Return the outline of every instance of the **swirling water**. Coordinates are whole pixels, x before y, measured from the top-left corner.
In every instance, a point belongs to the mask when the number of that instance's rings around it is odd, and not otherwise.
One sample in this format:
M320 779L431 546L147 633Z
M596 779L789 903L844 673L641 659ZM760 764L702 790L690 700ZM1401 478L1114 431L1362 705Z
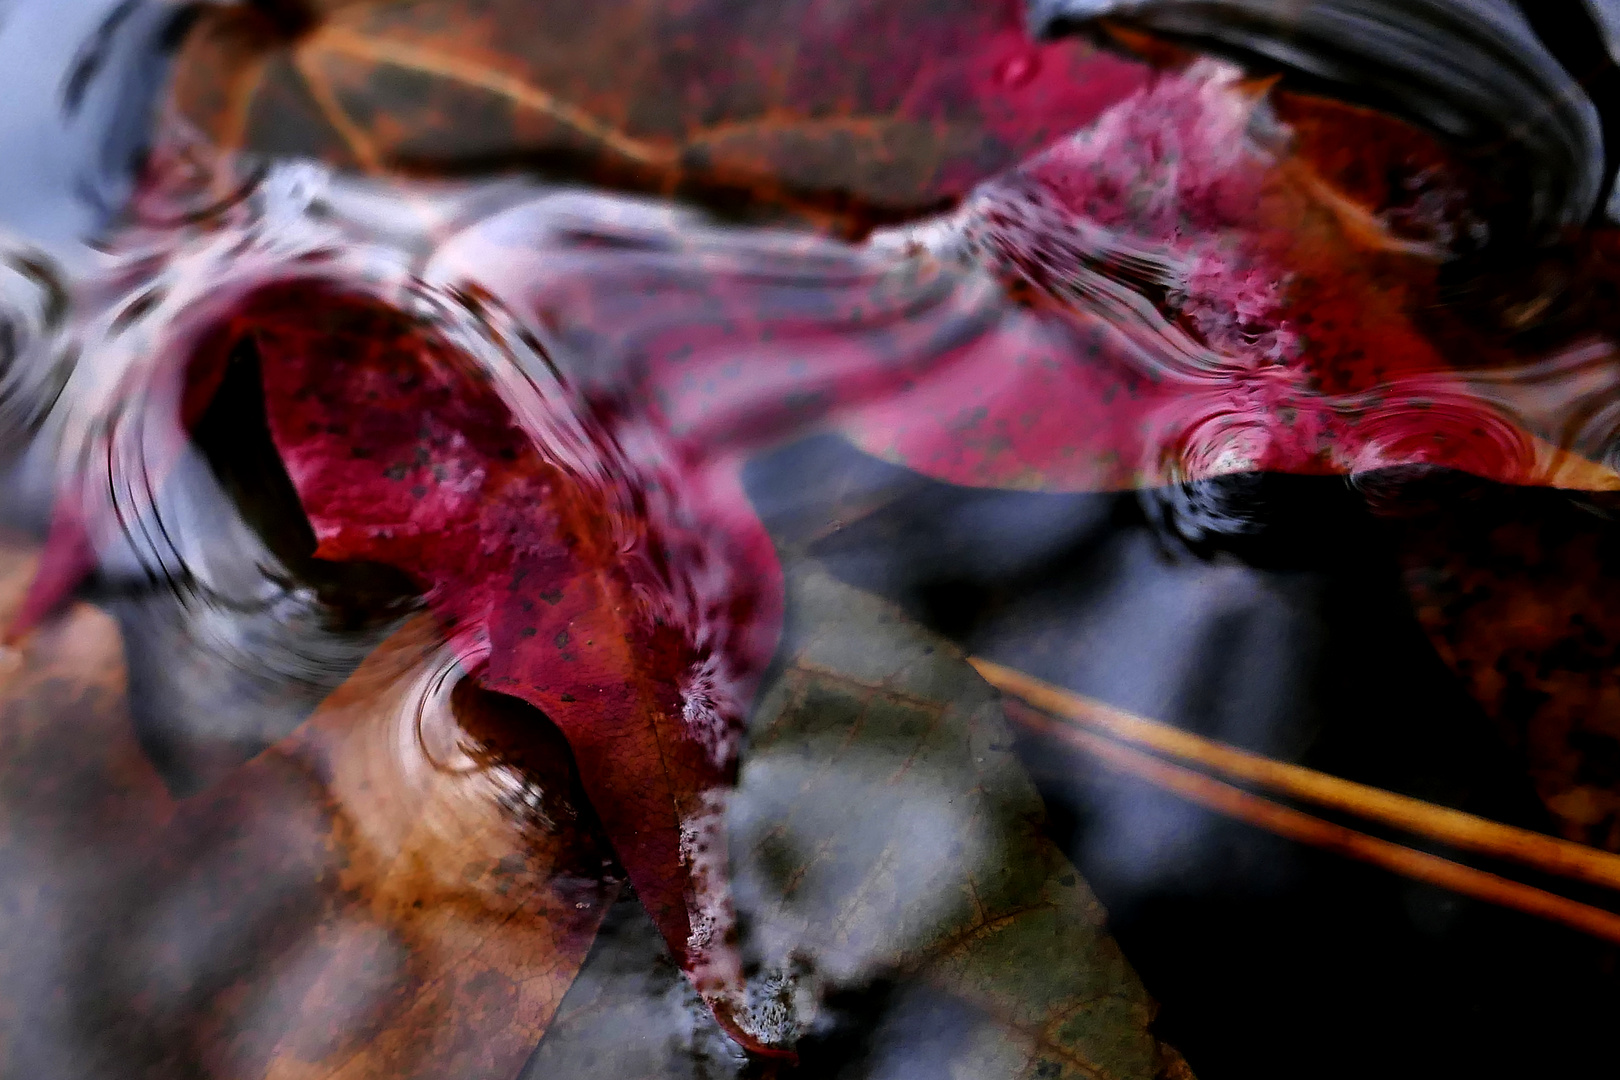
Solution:
M737 782L722 805L731 865L698 858L711 804L682 820L689 952L622 902L545 1038L495 1009L470 1030L539 1077L620 1068L604 1030L646 1031L649 1075L739 1075L751 1065L706 1012L726 1016L695 957L738 916L751 964L729 1005L735 1040L801 1044L805 1075L937 1076L955 1060L1018 1076L1020 1045L915 978L955 924L954 891L1052 856L996 814L1036 815L1104 900L1127 958L1166 1010L1158 1030L1206 1077L1298 1070L1301 1054L1384 1061L1414 1032L1483 1062L1505 1029L1514 1060L1605 1061L1598 1019L1616 996L1611 954L1588 940L1320 857L1060 756L1034 738L994 735L983 775L927 742L894 767L911 719L837 729L804 703L865 678L976 749L979 698L922 669L936 647L998 659L1104 701L1280 757L1613 848L1620 793L1602 770L1614 733L1601 617L1616 477L1613 320L1582 313L1606 294L1604 100L1580 87L1507 4L1315 5L1285 38L1272 5L1105 5L1150 30L1378 89L1368 96L1467 144L1511 144L1477 170L1421 161L1390 185L1405 193L1368 211L1307 151L1315 113L1212 57L1165 75L940 214L851 239L730 222L666 201L532 179L360 179L308 161L238 159L183 139L133 168L132 153L182 15L161 4L122 6L43 33L41 7L15 6L0 49L70 42L45 73L7 76L69 111L30 119L19 95L13 139L58 148L0 190L10 229L3 285L10 356L0 387L10 523L50 542L24 618L49 625L67 596L89 598L118 621L135 744L161 784L131 816L206 815L242 770L290 760L318 775L356 840L338 876L417 861L429 882L387 869L368 903L512 914L461 870L518 857L559 938L584 941L625 880L649 897L573 733L471 689L524 680L479 576L537 539L539 488L505 487L476 434L505 431L583 502L647 624L681 628L668 672L684 727ZM9 855L61 898L10 918L8 969L67 996L25 1017L5 1066L23 1075L259 1075L285 1051L245 1048L245 1033L324 1003L333 1027L373 1028L430 933L408 919L368 946L357 917L272 919L274 880L213 903L225 929L191 932L211 879L161 863L173 830L131 844L166 868L84 870L97 846ZM433 448L400 508L327 467L335 446L369 446L319 394L358 403L365 355L390 318L447 397L482 402L460 429L448 404L403 437ZM302 995L304 942L263 944L244 924L360 943L381 973ZM1579 266L1523 300L1525 329L1499 334L1476 317L1512 260ZM90 920L98 888L131 911L96 966L60 919ZM1458 600L1496 589L1504 640L1462 626ZM253 1007L215 1005L206 987L258 979ZM259 846L304 827L273 795ZM1587 637L1592 658L1558 665L1561 619ZM1091 18L1098 5L1047 4L1035 22ZM461 565L461 519L481 520L475 565ZM13 819L37 812L14 776ZM1482 55L1513 77L1473 80ZM1352 16L1386 37L1343 36Z

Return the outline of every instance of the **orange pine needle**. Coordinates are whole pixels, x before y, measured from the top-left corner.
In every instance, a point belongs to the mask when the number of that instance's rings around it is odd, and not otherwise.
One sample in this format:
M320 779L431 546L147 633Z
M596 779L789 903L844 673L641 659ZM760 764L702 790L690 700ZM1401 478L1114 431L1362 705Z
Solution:
M1620 890L1620 856L1569 841L1484 819L1474 815L1243 751L1115 708L1052 685L1004 665L975 657L968 659L992 686L1046 714L1084 725L1117 740L1142 746L1236 780L1433 839L1455 848L1517 862L1548 873Z
M1447 890L1554 922L1620 945L1620 916L1513 880L1364 834L1306 814L1245 791L1191 769L1176 765L1013 702L1019 724L1062 740L1116 770L1144 780L1199 805L1290 839L1352 858Z

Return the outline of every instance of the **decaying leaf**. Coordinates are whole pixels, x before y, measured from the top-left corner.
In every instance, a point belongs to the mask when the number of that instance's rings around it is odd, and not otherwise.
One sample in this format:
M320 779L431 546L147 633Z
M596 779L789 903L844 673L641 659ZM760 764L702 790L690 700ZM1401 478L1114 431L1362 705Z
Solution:
M0 737L5 748L0 830L4 875L0 1071L9 1076L289 1078L513 1076L550 1019L617 891L606 847L577 787L562 739L524 707L462 686L451 702L455 671L429 620L419 618L390 640L297 733L195 799L176 804L139 751L125 710L117 628L105 614L80 605L42 625L20 644L0 704ZM4 587L10 604L19 603L29 561L8 547Z
M775 1000L757 1004L813 1031L819 1021L809 1000L886 978L894 980L862 1076L1153 1077L1169 1057L1147 1030L1155 1008L1104 928L1104 913L1081 879L1041 831L1040 800L1011 753L1011 737L995 697L950 644L911 623L886 604L834 580L812 562L789 572L789 615L780 674L761 697L731 814L737 898L757 961L776 979Z
M1470 216L1467 182L1426 139L1367 113L1246 83L1237 68L1202 60L1160 76L1063 141L979 188L955 214L881 236L882 243L929 251L987 269L1029 298L1033 311L1016 331L988 339L961 370L944 371L861 417L854 430L863 446L943 480L978 486L1089 490L1149 487L1234 473L1352 474L1410 465L1442 466L1513 484L1613 489L1620 480L1590 460L1604 449L1569 426L1542 386L1547 374L1475 339L1448 350L1450 312L1435 313L1439 267L1485 225ZM1327 131L1359 147L1368 131L1398 136L1370 141L1367 162L1336 153ZM1407 176L1413 189L1398 195L1369 175Z
M560 737L520 702L474 689L424 616L406 625L291 737L195 799L175 805L138 752L121 711L116 627L83 606L40 627L23 641L24 662L60 665L12 676L6 690L6 853L11 904L8 987L36 987L33 996L5 994L8 1069L58 1071L71 1054L76 1076L170 1076L192 1068L223 1077L513 1076L556 1009L617 890ZM794 575L786 661L753 722L754 748L729 811L739 889L767 979L753 989L751 1024L783 1034L831 1022L815 1010L829 992L890 984L867 1075L889 1076L918 1055L976 1077L1143 1076L1179 1060L1146 1032L1153 1008L1105 931L1095 899L1039 831L1039 802L1013 760L994 696L946 643L811 567ZM683 980L664 987L666 1022L684 1025L655 1067L690 1058L696 1037L716 1064L742 1060ZM570 1061L569 1039L599 1042L595 1021L648 1001L604 1001L602 978L588 975L531 1067ZM60 693L97 670L113 685L78 698L93 711L76 713ZM17 558L9 595L18 602L32 561ZM649 973L640 950L630 997L646 992ZM104 814L84 793L120 799ZM85 742L94 714L106 730Z
M592 6L524 0L421 0L351 4L287 41L260 13L213 12L192 35L179 62L174 101L223 146L324 159L368 169L466 170L502 165L538 166L598 183L748 202L753 212L772 205L848 223L932 210L1086 120L1143 81L1147 69L1072 38L1039 44L1026 32L1021 0L859 0L855 3L639 0Z
M418 619L392 638L276 752L322 779L332 827L327 842L344 860L324 883L332 892L318 938L306 944L311 977L291 1021L275 1046L269 1078L511 1076L550 1020L618 889L607 848L575 778L564 741L544 720L517 701L479 691L456 668L430 619Z
M228 147L251 146L384 168L546 160L570 176L676 194L707 184L736 191L752 209L803 193L866 209L865 222L909 217L972 194L961 211L897 238L981 265L1045 299L1048 310L981 342L970 358L854 422L861 444L945 480L986 485L1090 490L1148 486L1250 470L1336 474L1412 464L1442 465L1517 484L1610 489L1620 481L1590 460L1601 453L1547 401L1537 361L1474 335L1440 297L1439 265L1490 240L1488 184L1434 138L1387 117L1239 80L1237 71L1123 34L1167 71L1112 58L1071 37L1039 45L1029 38L1017 3L915 6L877 0L829 13L810 4L642 3L586 16L500 2L436 2L348 5L284 45L244 46L254 34L235 13L195 35L177 99ZM208 98L226 71L237 75L236 91ZM886 42L881 64L860 61L870 41Z
M998 1078L1190 1076L1183 1061L1148 1031L1154 1008L1104 928L1102 911L1082 880L1040 832L1040 801L1014 759L997 700L952 646L808 561L789 569L789 623L777 675L762 696L731 811L732 857L751 959L762 966L753 1010L800 1033L801 1065L780 1075L835 1075L886 1080L925 1076ZM599 1072L637 1078L742 1076L746 1062L715 1044L716 1027L659 962L657 941L632 910L613 916L525 1074L531 1078ZM612 1036L624 1028L640 1033L633 1041Z
M255 349L262 367L271 433L315 530L317 558L381 562L408 574L449 628L454 649L481 684L541 707L567 737L589 796L632 883L700 990L735 1037L759 1051L768 1049L740 1023L742 978L730 940L730 913L716 799L729 779L737 727L775 634L776 570L761 529L682 541L672 521L658 520L658 496L637 488L638 463L624 463L617 477L605 437L595 447L602 460L563 458L544 417L526 431L505 401L447 344L403 315L314 288L271 285L235 314L228 340Z
M543 1038L518 1080L550 1080L561 1077L611 1077L615 1080L738 1080L772 1076L773 1062L752 1061L722 1031L671 955L659 932L635 897L627 897L614 906L599 932L596 943ZM800 1069L782 1066L776 1076L816 1075L814 1062L803 1061Z

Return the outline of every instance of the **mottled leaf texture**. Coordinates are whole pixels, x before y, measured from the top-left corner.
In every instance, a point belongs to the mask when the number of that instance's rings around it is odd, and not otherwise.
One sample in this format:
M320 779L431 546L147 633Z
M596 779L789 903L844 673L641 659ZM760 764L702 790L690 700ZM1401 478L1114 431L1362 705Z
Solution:
M1104 112L1096 121L979 188L955 214L883 236L882 243L938 253L989 270L1032 304L1024 324L985 341L966 372L942 373L863 417L855 430L863 446L946 481L981 486L1100 490L1258 471L1332 475L1414 465L1443 466L1510 483L1612 490L1620 480L1584 456L1603 452L1544 389L1548 371L1462 330L1437 291L1441 265L1485 226L1472 216L1467 179L1428 138L1373 113L1272 90L1222 63L1200 60L1160 76Z
M348 5L287 42L259 15L228 9L207 15L179 58L175 98L181 110L224 145L330 160L369 169L465 170L503 164L539 165L593 181L690 194L733 192L759 205L881 218L935 208L1080 124L1146 78L1145 67L1097 51L1077 38L1039 44L1026 32L1020 0L789 0L785 2L629 0L595 5L552 0L419 0Z
M1011 752L1011 738L996 697L946 641L916 626L884 603L834 580L813 563L792 572L782 671L761 700L731 819L739 908L748 919L760 963L780 974L779 1007L788 1013L795 989L857 986L887 973L897 981L864 1063L871 1077L1153 1077L1174 1058L1147 1030L1155 1008L1104 927L1105 914L1083 881L1041 831L1042 804Z
M595 947L519 1080L608 1077L618 1080L738 1080L770 1075L770 1066L749 1060L720 1029L681 970L643 908L632 896L617 903L602 926ZM813 1062L805 1062L800 1070L782 1069L781 1076L817 1075Z
M1040 801L1010 751L1011 738L995 696L947 642L911 623L888 606L805 563L789 573L789 622L777 674L762 696L730 815L736 893L760 976L752 985L755 1018L801 1032L802 1075L878 1078L1114 1078L1191 1077L1183 1062L1149 1032L1155 1008L1104 927L1104 914L1084 882L1042 833ZM713 1052L712 1023L675 986L631 912L613 918L527 1072L527 1080L550 1076L683 1077L738 1075L739 1061Z
M853 229L966 200L954 214L882 238L883 244L927 250L995 274L1031 309L1005 315L990 333L852 424L862 446L950 482L1069 491L1158 485L1236 472L1359 473L1412 465L1451 467L1507 483L1593 489L1620 486L1602 459L1604 431L1587 429L1546 383L1609 361L1568 336L1526 353L1472 329L1479 313L1447 298L1440 268L1492 241L1490 184L1437 140L1393 119L1243 79L1238 69L1130 38L1161 70L1102 54L1074 38L1035 44L1014 4L817 3L641 2L592 10L493 2L353 4L277 45L229 13L198 31L181 72L179 100L222 144L313 155L379 168L483 168L512 158L601 183L685 194L706 184L733 192L729 205L819 208ZM1520 332L1543 319L1552 299L1536 295L1513 307ZM747 299L735 297L734 323L747 324ZM240 86L212 101L202 87Z
M610 873L610 852L582 794L562 737L529 707L463 682L430 619L420 618L397 633L280 748L243 768L244 780L280 757L304 775L322 780L325 869L320 877L324 901L318 931L298 944L296 960L257 959L273 990L287 989L289 1014L280 1024L255 1019L259 1039L279 1027L265 1076L273 1080L466 1076L502 1080L516 1073L566 992L619 886ZM277 819L262 812L261 825L238 839L242 871L279 846L263 826ZM204 821L241 800L241 780L218 795L208 794L182 811ZM253 893L232 901L252 910ZM273 870L260 888L277 888ZM164 843L165 855L184 844Z
M716 801L729 782L737 726L774 637L779 596L774 558L759 526L684 544L650 509L658 500L636 489L636 464L614 478L611 451L573 471L541 448L547 432L523 429L487 380L435 333L397 312L290 284L268 289L237 313L231 340L250 342L261 357L270 430L315 531L317 558L384 563L410 575L449 628L455 652L484 686L525 700L556 721L579 764L584 787L641 899L727 1030L757 1052L769 1049L741 1025L742 974L736 963Z
M5 1077L513 1077L562 998L617 890L560 737L525 706L463 681L427 617L402 627L297 733L192 801L174 804L134 743L124 710L116 625L80 605L26 637L0 691L0 732L6 749L0 858L5 859L0 1061ZM1039 830L1040 804L1008 751L1009 737L991 693L946 643L812 567L793 575L787 652L753 725L755 743L731 812L737 872L760 960L773 975L751 1001L756 1023L814 1032L851 1020L816 1006L830 992L882 985L876 1032L851 1076L1185 1077L1185 1065L1147 1032L1154 1008L1104 929L1096 900ZM617 916L524 1076L725 1076L744 1064L636 907ZM9 607L19 602L34 558L10 547L1 584Z
M0 701L0 861L0 973L0 1075L10 1078L283 1078L510 1077L516 1074L567 988L618 888L559 736L490 695L448 691L454 673L429 620L419 618L392 638L297 733L191 801L175 804L135 744L124 701L124 672L115 623L82 604L44 623L10 656ZM12 604L20 599L28 558L7 547L1 587Z

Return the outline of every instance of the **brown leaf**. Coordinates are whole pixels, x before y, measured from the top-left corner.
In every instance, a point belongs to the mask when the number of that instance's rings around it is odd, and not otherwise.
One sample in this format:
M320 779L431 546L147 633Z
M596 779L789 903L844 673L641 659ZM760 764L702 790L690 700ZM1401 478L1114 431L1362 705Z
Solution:
M614 906L603 925L595 945L536 1052L521 1075L521 1080L554 1080L561 1077L610 1077L614 1080L723 1080L796 1075L790 1067L769 1059L750 1059L723 1033L638 900L629 895Z
M1156 1009L1104 927L1105 912L1069 863L1040 830L1040 800L1011 752L1011 737L995 695L949 644L916 626L883 603L809 566L791 576L786 668L759 706L733 812L739 908L748 915L764 966L782 972L785 986L844 986L884 973L900 981L873 1041L875 1072L934 1061L937 1073L992 1077L1152 1077L1161 1064L1161 1049L1148 1029Z
M378 652L276 753L322 777L329 813L329 844L346 859L324 886L335 886L316 940L322 964L276 1049L269 1078L512 1076L530 1052L571 981L618 886L603 874L608 858L560 737L539 714L515 701L462 684L447 694L443 681L454 674L429 619L413 621Z
M138 871L151 834L173 814L175 805L134 739L125 704L125 675L116 623L96 609L79 603L44 624L14 649L0 650L0 1075L8 1077L115 1076L93 1030L82 1027L95 1003L82 991L108 967L100 946L119 919L106 910L120 883ZM16 536L0 536L0 615L18 610L38 560L36 547Z
M542 709L566 739L592 806L628 877L724 1024L744 981L730 944L723 868L708 857L709 793L728 784L735 735L775 639L780 578L768 539L739 502L692 532L658 514L644 464L615 458L599 444L584 476L548 458L539 440L495 389L473 377L453 344L396 313L319 289L268 287L233 315L230 340L252 340L259 355L271 434L317 537L316 557L389 565L419 584L428 606L454 632L452 651L477 683ZM734 1038L761 1053L771 1052L733 1025ZM682 490L684 509L695 504L696 479Z
M207 15L180 58L174 102L224 146L323 158L362 169L471 169L534 164L603 183L664 191L746 194L752 200L843 216L856 207L883 218L936 206L1080 124L1146 78L1146 68L1100 52L1076 38L1037 44L1025 30L1021 0L860 0L854 3L626 0L611 4L535 3L530 0L422 0L347 5L288 45L261 14L226 11Z
M116 626L106 616L80 604L27 637L0 698L0 911L0 974L0 1073L21 1076L399 1077L452 1075L503 1079L515 1075L554 1012L618 887L560 737L536 712L507 699L453 686L456 674L425 617L403 627L293 735L201 795L176 806L134 744L125 706ZM33 558L9 547L0 552L0 599L18 602Z

